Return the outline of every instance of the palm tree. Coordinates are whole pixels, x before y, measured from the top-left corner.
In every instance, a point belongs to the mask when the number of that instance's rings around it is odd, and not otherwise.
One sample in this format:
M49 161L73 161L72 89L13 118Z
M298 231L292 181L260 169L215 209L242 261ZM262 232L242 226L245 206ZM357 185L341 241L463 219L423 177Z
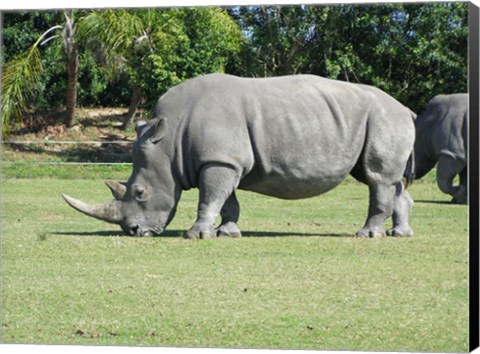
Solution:
M27 107L27 97L24 93L32 92L38 84L43 67L41 60L41 55L38 46L47 35L53 31L61 28L61 26L56 26L51 28L41 35L33 45L24 52L17 55L5 65L3 72L2 89L2 110L1 114L2 120L2 135L5 139L10 133L10 125L11 121L19 121L22 113Z
M223 71L228 57L233 53L240 50L241 43L244 38L238 26L223 9L216 8L194 8L190 9L178 9L98 10L85 13L74 22L74 11L64 11L66 21L63 25L53 27L43 34L28 51L14 58L5 67L2 104L5 108L1 115L5 133L8 128L10 117L17 120L26 106L25 93L32 91L38 84L42 70L38 46L62 36L67 60L66 67L68 78L65 125L72 126L76 100L77 79L79 67L78 45L95 48L103 57L103 63L112 78L118 73L127 74L131 88L131 99L128 112L124 119L123 128L128 128L133 122L139 105L146 99L151 101L168 88L190 77L209 72ZM45 39L50 33L62 29L62 35L55 35Z
M64 29L63 35L64 47L67 59L67 75L68 81L66 99L66 109L65 124L70 128L73 124L77 98L77 87L79 63L78 45L77 45L75 37L75 27L73 15L73 10L69 10L64 12L66 18L66 22L63 29Z
M144 99L146 82L145 77L151 74L144 68L148 67L147 60L150 55L160 55L159 39L164 39L164 44L174 42L175 38L169 35L177 23L179 11L174 10L162 11L151 9L141 9L137 10L108 10L94 11L82 19L81 27L78 32L79 36L83 41L100 43L104 57L104 61L111 76L121 72L127 73L132 89L131 99L128 112L124 118L122 129L126 129L132 125L139 106Z
M66 52L67 62L68 87L66 95L66 111L64 123L69 127L73 124L76 102L76 92L78 73L78 47L75 40L75 28L72 10L64 11L64 15L66 20L65 24L53 26L42 34L31 47L24 52L17 55L5 65L3 72L2 89L2 137L8 137L10 130L10 122L20 120L22 112L26 110L28 106L27 101L29 96L39 84L43 68L39 46L44 45L57 38L62 38L64 47ZM58 30L62 30L62 35L50 35Z
M222 8L192 8L188 9L170 9L108 10L94 11L82 19L78 32L81 41L90 39L100 43L111 72L121 71L128 74L132 92L128 113L124 118L123 129L128 128L133 123L139 104L144 100L151 101L168 88L190 77L214 71L223 71L229 55L239 50L243 36L238 26Z

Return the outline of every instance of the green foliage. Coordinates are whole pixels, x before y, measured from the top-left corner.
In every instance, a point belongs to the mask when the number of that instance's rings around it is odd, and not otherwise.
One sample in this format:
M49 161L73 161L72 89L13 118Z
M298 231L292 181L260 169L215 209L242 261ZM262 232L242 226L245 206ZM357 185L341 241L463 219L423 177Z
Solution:
M40 111L49 111L61 108L65 103L65 94L67 89L65 60L65 52L61 40L55 39L36 47L43 66L35 87L32 82L31 86L23 92L32 91L28 101L28 107ZM20 56L25 54L24 44L30 45L38 39L42 32L65 20L58 11L41 13L32 13L6 14L6 32L5 46L7 63L13 66L17 63L9 63L10 59L9 55L18 51ZM80 54L80 66L78 88L78 102L79 106L103 105L102 96L107 87L107 81L103 72L103 68L96 63L94 49L83 47ZM22 25L22 30L17 26ZM12 27L7 27L10 23ZM13 36L18 33L18 37Z
M3 33L4 47L3 58L4 64L3 69L2 92L2 137L9 135L11 123L21 121L22 113L27 109L33 107L40 108L45 101L45 88L46 80L43 76L45 71L51 73L59 67L53 63L59 60L55 50L48 52L52 55L47 55L48 61L44 60L42 42L48 39L52 31L58 30L60 26L55 26L61 17L60 13L56 12L46 13L40 12L7 13L3 15L5 27Z
M59 31L63 27L57 24L65 20L61 12L4 13L5 24L4 43L6 48L4 58L6 62L3 69L4 77L2 84L2 136L7 137L12 123L21 120L22 114L29 108L37 111L58 109L65 104L65 94L67 90L66 73L66 57ZM99 93L104 91L107 85L102 70L93 60L93 51L84 48L81 54L82 58L78 93L80 98L79 105L100 105Z
M38 86L36 90L39 94L34 96L30 102L30 107L39 111L49 111L61 108L65 103L65 95L67 88L65 64L66 60L61 40L54 40L43 46L41 49L43 68Z
M468 69L467 62L468 4L464 2L446 2L442 3L400 4L363 4L280 6L249 6L224 9L210 7L155 9L78 11L76 15L77 37L81 56L78 86L78 105L83 106L108 106L128 104L134 90L141 89L149 110L161 94L172 86L192 77L212 72L225 72L239 75L260 77L304 73L310 73L341 80L370 84L381 88L418 113L422 111L427 101L439 93L466 92ZM33 93L22 103L34 110L58 109L63 106L66 88L65 54L59 41L51 41L31 52L41 59L44 70L37 80L31 82L28 90ZM64 21L62 12L46 12L4 13L5 72L10 67L7 77L12 78L12 65L18 65L36 39L49 28ZM5 130L21 115L18 107L7 107L8 118L2 118ZM17 79L22 77L19 70Z
M85 50L80 53L78 87L78 101L80 106L101 106L105 104L102 101L103 95L108 86L108 81L106 77L104 68L97 65L95 56L93 52L89 50ZM108 106L108 102L106 102Z
M243 7L230 10L230 14L235 18L244 32L248 42L245 48L246 52L239 60L246 61L239 64L244 75L258 77L292 74L297 73L304 62L303 54L309 30L309 24L303 15L308 11L306 6L294 6L276 7L259 6L257 7Z
M2 82L2 136L8 135L11 121L16 121L20 120L22 112L26 109L28 105L27 101L29 97L36 88L40 80L40 74L43 68L39 51L37 47L42 37L25 52L19 54L14 57L4 66Z
M295 73L310 73L341 80L370 84L383 89L415 111L421 111L429 99L440 93L467 92L467 65L468 3L457 3L345 5L327 6L257 6L232 9L230 13L237 21L246 35L249 44L241 57L239 73L249 76L271 76Z
M29 12L24 11L20 12L3 12L3 27L2 31L3 43L2 53L4 62L8 62L11 58L20 53L25 51L37 40L39 36L53 26L63 22L62 12L54 11L43 12L37 11Z
M155 10L150 9L130 10L107 10L93 11L81 20L78 33L79 37L102 48L107 69L113 78L120 73L126 74L130 82L130 86L141 88L149 102L153 102L170 87L197 75L218 71L223 71L230 54L240 49L239 44L243 37L238 27L223 10L215 8L193 8L191 9L177 9Z
M243 38L240 30L224 10L213 8L194 8L184 10L184 26L183 30L187 40L183 42L182 54L184 54L184 64L183 77L192 77L211 72L223 72L228 60L230 56L238 52Z

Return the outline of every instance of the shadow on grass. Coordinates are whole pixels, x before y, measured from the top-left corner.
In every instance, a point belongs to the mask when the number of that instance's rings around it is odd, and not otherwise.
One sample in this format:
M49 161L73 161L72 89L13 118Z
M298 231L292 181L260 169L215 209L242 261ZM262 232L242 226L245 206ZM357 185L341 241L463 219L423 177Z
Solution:
M450 202L452 201L442 200L444 201L438 200L414 200L415 203L430 204L434 204L451 205L462 205L460 204Z
M311 233L289 232L261 231L245 231L241 233L243 237L353 237L352 234L340 233L333 233L329 234L325 233ZM123 233L120 231L115 231L103 231L81 232L55 232L51 234L62 236L81 236L92 237L133 237ZM177 237L182 238L186 230L166 230L161 235L153 237Z
M286 232L264 231L242 231L242 236L245 237L287 237L291 236L318 237L350 237L353 235L342 233L329 233L331 234L323 233L312 233L290 232Z
M55 148L55 142L44 143L40 142L32 143L28 145L11 143L10 147L17 152L24 153L30 153L52 157L61 159L62 162L98 162L121 163L132 163L131 150L131 142L127 141L119 143L111 143L106 139L97 143L97 146L91 144L87 145L80 143L69 146L60 148Z
M22 126L13 129L7 146L15 152L42 155L59 159L63 162L132 162L131 154L133 140L117 125L124 120L124 114L111 109L93 110L87 117L77 117L76 125L69 129L63 124L64 112L36 112L25 117ZM13 143L17 140L23 141L26 133L29 143ZM28 135L33 133L37 134L35 139ZM88 138L92 135L96 138ZM89 143L92 139L95 143Z
M52 233L53 235L64 236L68 236L91 237L133 237L126 234L121 231L117 231L111 230L113 231L103 231L81 232L56 232ZM156 237L178 237L182 235L184 231L171 230L173 231L166 231L160 236L153 236Z

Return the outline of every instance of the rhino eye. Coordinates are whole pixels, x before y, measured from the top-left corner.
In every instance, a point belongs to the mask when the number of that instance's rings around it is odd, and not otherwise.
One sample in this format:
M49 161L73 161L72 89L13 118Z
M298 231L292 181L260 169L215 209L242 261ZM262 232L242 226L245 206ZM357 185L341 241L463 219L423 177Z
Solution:
M143 187L136 187L135 190L134 195L136 199L142 201L140 200L145 200L145 188Z

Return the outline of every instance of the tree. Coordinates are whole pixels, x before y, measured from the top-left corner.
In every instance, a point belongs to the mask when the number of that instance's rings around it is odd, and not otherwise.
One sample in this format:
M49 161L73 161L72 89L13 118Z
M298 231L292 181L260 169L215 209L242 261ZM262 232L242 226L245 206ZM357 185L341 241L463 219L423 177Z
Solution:
M130 108L124 122L124 128L130 125L140 104L151 106L167 89L191 77L211 72L225 72L246 76L274 76L290 74L311 73L335 79L368 84L381 88L415 111L420 112L428 100L436 94L467 91L468 4L460 2L414 4L361 4L282 6L250 6L225 9L204 7L190 8L80 11L74 12L54 12L5 14L4 43L4 70L2 106L3 135L8 132L9 122L19 118L22 110L29 106L34 109L67 105L67 112L71 112L76 90L77 104L102 105L129 104ZM67 61L72 81L66 81Z
M300 73L309 73L346 81L359 82L379 87L416 111L422 110L428 100L439 93L464 92L467 85L467 40L468 26L467 19L468 3L450 3L412 4L380 4L358 5L351 4L308 6L255 6L234 8L229 11L245 33L248 43L239 57L240 70L236 67L236 72L248 76L270 76Z
M123 125L125 129L132 123L143 95L142 84L136 80L132 72L133 62L140 60L144 54L145 42L149 39L149 35L155 26L162 28L160 17L154 18L153 13L149 10L130 11L124 10L104 10L102 11L93 11L84 18L83 25L79 31L79 35L85 42L89 42L94 45L98 44L104 57L103 62L112 77L117 73L122 71L126 72L130 79L130 83L133 87L129 109Z
M61 26L54 26L42 34L35 42L32 46L25 51L13 57L5 66L3 71L2 90L2 137L8 136L10 129L10 123L12 120L16 121L20 120L22 112L26 110L27 104L28 94L34 91L38 84L43 67L41 60L41 55L38 47L42 42L46 36L52 32L62 28Z
M306 50L309 50L309 38L312 24L310 24L306 16L309 6L250 6L248 7L233 8L229 10L230 15L238 22L247 39L247 45L243 47L243 52L234 70L243 75L264 77L299 73L305 70L305 65L304 61Z
M64 47L67 55L67 65L68 87L66 94L66 107L65 123L68 127L72 125L76 103L76 88L78 69L78 51L74 37L73 11L64 11L65 21L65 25L57 25L50 28L37 38L34 44L25 51L15 56L5 65L4 69L2 85L2 134L5 138L9 133L10 125L10 120L19 120L22 112L27 108L27 104L28 94L33 92L39 83L43 68L39 46L47 43L57 38L62 38ZM47 38L51 33L62 30L62 35L53 35Z
M109 10L93 11L83 19L79 34L82 39L90 38L101 47L113 77L115 73L123 72L128 75L132 93L129 109L122 128L127 129L132 123L139 104L143 101L152 102L168 89L190 77L214 71L223 71L230 54L239 50L242 36L238 27L223 10L215 8L194 8L190 9L173 9Z
M66 109L65 124L70 128L73 124L74 116L77 99L77 87L79 63L79 57L78 48L75 37L75 27L73 15L73 10L68 10L64 12L66 20L66 22L63 28L63 38L67 61L66 65L68 81L66 99Z
M122 86L130 86L130 100L129 111L124 121L124 128L130 127L140 102L151 104L168 88L190 77L210 72L223 71L240 47L243 36L237 25L224 10L217 8L192 8L188 9L172 9L106 10L83 12L63 11L64 24L55 26L47 31L43 29L33 47L9 56L5 69L7 78L3 83L4 96L1 103L7 108L1 113L5 135L9 132L10 120L18 119L27 106L37 107L40 100L46 106L54 106L59 91L64 90L66 110L65 124L70 127L73 123L74 111L79 91L82 99L88 98L98 104L100 96L106 97L109 103L117 104L122 101L118 96L119 88L114 86L108 87L101 77L105 76L111 82L121 82ZM42 29L52 19L50 14L12 14L14 19L7 29L7 43L14 48L22 36L32 38L36 28L30 28L31 22L42 22ZM67 80L57 76L62 68L58 65L60 52L53 49L63 47L63 71L67 73ZM33 95L44 87L42 95ZM15 19L24 26L15 25ZM80 86L78 79L86 81ZM94 52L97 61L92 61ZM40 74L51 73L45 77Z

